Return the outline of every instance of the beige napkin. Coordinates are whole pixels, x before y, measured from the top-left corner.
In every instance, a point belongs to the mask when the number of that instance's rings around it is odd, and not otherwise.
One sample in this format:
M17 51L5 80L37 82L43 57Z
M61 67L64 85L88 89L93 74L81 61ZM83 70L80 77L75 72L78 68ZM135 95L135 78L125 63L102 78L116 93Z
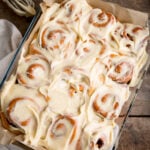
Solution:
M6 146L0 145L0 150L23 150L23 149L19 147L12 144L10 144Z
M1 82L5 74L12 59L14 54L15 54L17 48L22 38L22 36L20 32L13 24L6 20L2 19L0 19L0 82ZM11 144L6 146L0 145L0 150L20 150L22 149L14 145Z
M1 82L3 78L5 73L6 73L6 69L7 70L9 65L16 50L19 43L22 38L22 36L20 32L13 24L6 20L2 19L0 19L0 82Z

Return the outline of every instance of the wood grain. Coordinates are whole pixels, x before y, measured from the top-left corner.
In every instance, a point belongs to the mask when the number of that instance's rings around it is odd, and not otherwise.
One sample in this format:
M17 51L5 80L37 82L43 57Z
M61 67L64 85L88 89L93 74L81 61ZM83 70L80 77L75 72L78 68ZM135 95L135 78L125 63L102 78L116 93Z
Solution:
M124 7L130 8L133 9L140 11L142 11L150 14L150 0L105 0L103 1L113 2L118 4Z
M134 104L131 113L130 111L130 116L127 121L126 126L122 134L119 145L118 150L150 150L150 118L147 116L150 116L150 67L148 71L148 72L144 79L144 81L139 91ZM21 31L21 32L23 36L28 27L32 19L32 18L21 17L16 15L7 5L0 0L0 19L6 19L15 24L17 28ZM150 0L104 0L107 1L114 2L119 4L124 7L126 7L137 10L149 13L149 17L150 15ZM36 8L41 0L35 0L36 4ZM150 46L149 49L150 51Z
M150 150L150 122L150 118L131 118L129 117L126 124L126 127L125 127L119 142L118 150Z
M130 113L131 116L143 116L141 115L146 116L150 116L150 67L149 67L148 71L145 77L144 78L143 82L139 91L138 92L135 103L134 104Z

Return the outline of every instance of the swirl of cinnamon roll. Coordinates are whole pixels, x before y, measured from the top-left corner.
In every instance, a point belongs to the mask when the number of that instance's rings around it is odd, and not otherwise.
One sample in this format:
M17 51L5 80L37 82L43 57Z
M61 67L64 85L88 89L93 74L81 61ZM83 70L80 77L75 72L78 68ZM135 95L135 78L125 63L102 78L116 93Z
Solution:
M89 120L95 120L93 119L99 120L102 116L102 118L113 119L117 118L119 115L122 107L126 100L128 99L129 95L129 90L127 88L116 86L118 87L112 86L114 87L108 86L102 86L96 90L91 97L90 102L88 108L88 114ZM118 88L122 89L120 91L122 92L118 93Z
M77 124L76 120L69 116L66 116L62 115L64 116L59 116L56 118L54 120L51 125L48 136L50 137L46 139L50 140L49 141L50 147L52 149L57 149L55 150L62 149L66 149L71 145L73 144L76 139L77 133Z
M75 21L75 22L79 20L80 15L82 12L81 11L81 7L79 7L76 3L76 1L72 0L73 1L68 1L61 4L62 10L61 9L61 14L62 16L63 14L64 18L65 16L67 21L64 23L71 23ZM65 19L59 18L60 19L63 21L65 21ZM81 4L82 6L82 1Z
M119 130L117 125L115 123L111 122L94 122L92 123L88 123L90 124L86 125L78 141L78 143L76 149L77 150L102 150L111 149L113 145L113 141L114 142Z
M128 62L121 62L117 64L114 66L114 70L107 76L110 78L114 81L122 84L127 84L132 80L133 72L133 65Z
M101 39L108 36L111 30L116 23L116 20L114 16L110 13L104 12L100 9L94 8L96 9L93 9L86 14L85 13L85 17L83 14L83 16L80 27L81 27L80 29L81 35L83 38L87 36L87 34L92 34L96 35L98 39Z
M106 76L106 83L109 84L127 84L131 87L134 87L139 81L140 76L140 72L142 68L142 66L146 63L147 59L147 58L146 51L139 60L137 57L128 57L124 56L116 55L109 59L110 63L110 68L109 66L108 72Z
M119 52L132 55L133 52L136 55L141 55L139 54L143 53L143 48L146 44L148 39L148 31L147 29L142 27L143 26L139 26L131 24L122 24L119 22L117 22L116 26L114 28L111 32L111 39L110 41L111 45L112 45L119 50Z
M114 20L115 22L115 19L113 15L112 14L101 11L99 10L101 9L94 9L96 10L92 10L89 20L89 23L96 27L106 27L108 24L113 22Z
M129 57L118 55L110 55L108 56L108 60L110 63L109 68L107 69L109 69L107 74L108 78L117 83L122 84L129 84L134 77L133 75L134 75L136 63L136 58L134 57Z
M48 61L43 57L39 55L28 55L22 60L18 67L17 72L17 80L19 83L20 84L29 87L38 87L42 85L47 83L48 82L48 78L50 71L50 65Z
M29 134L31 138L33 138L36 132L39 121L39 114L43 109L46 105L46 101L43 96L42 96L35 90L26 88L26 87L15 84L8 90L13 94L9 95L5 95L1 100L2 100L2 111L4 112L6 119L8 121L10 128L11 126L22 130L28 135ZM28 93L28 95L25 94Z
M12 115L14 111L15 112L17 110L17 106L20 107L22 107L20 103L22 102L25 103L27 102L29 105L34 107L35 105L36 107L36 103L34 103L34 100L28 97L20 97L16 98L12 99L12 100L8 106L7 110L7 114L10 121L11 122L18 122L16 123L20 126L26 126L30 123L30 119L33 117L27 116L31 114L26 114L26 115L23 119L23 120L19 118L21 120L15 120L15 117ZM28 109L24 108L25 112L27 112L27 110ZM20 104L19 106L16 104Z
M47 61L51 62L53 58L52 57L50 53L45 49L43 49L40 47L37 39L36 39L32 41L29 46L28 50L28 54L31 55L36 55L42 57L46 57L44 59L46 60L47 58Z
M71 128L74 128L71 138L69 142L70 144L73 140L75 135L76 129L75 125L76 126L75 120L74 120L71 118L67 116L61 116L56 120L55 121L52 126L50 136L55 139L55 138L62 137L66 136L72 132L69 132L73 129Z
M71 0L73 1L68 1L63 4L62 5L66 11L66 16L70 17L72 19L73 17L74 20L78 20L82 14L83 13L85 13L85 11L91 10L91 7L87 4L86 0L83 0L81 3L80 0ZM80 6L76 3L80 2ZM83 11L84 9L84 12Z
M72 54L76 44L77 37L75 33L68 27L62 24L58 24L57 22L49 22L47 23L41 27L41 29L39 33L39 45L44 49L48 50L52 57L55 58L66 58L71 57Z
M83 15L90 10L91 10L91 7L87 4L86 0L81 0L83 1L77 0L70 0L72 1L68 0L70 1L62 1L60 4L60 6L58 12L50 18L50 21L55 20L56 22L60 24L64 24L69 26L73 26L71 27L76 31L78 31L78 27L80 22L81 16ZM80 5L77 4L80 3Z
M116 53L109 55L101 60L104 65L105 63L108 72L107 72L105 77L106 77L105 83L108 85L120 84L129 85L130 87L134 87L139 82L139 78L140 78L139 74L141 70L143 65L144 65L147 60L147 58L146 53L142 53L145 54L139 59L136 58L138 57L132 56L133 57L127 56L129 57L119 54Z
M139 60L142 56L146 48L147 42L148 42L149 34L148 28L145 28L141 26L130 24L126 24L128 23L124 24L125 28L124 26L125 30L124 31L125 38L129 40L134 42L134 48L132 50L133 53L137 55L137 56ZM125 45L128 46L130 49L130 45Z

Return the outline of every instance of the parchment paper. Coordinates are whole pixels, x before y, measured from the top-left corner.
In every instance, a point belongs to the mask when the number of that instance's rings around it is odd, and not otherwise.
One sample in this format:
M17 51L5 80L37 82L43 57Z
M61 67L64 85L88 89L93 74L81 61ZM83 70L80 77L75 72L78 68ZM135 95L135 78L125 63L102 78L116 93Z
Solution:
M105 2L101 0L87 0L88 3L94 7L97 8L103 9L105 11L113 13L118 19L118 20L122 22L126 22L135 24L139 25L146 26L148 22L148 15L149 14L138 11L122 7L117 4L112 3L108 2ZM4 129L2 129L1 123L0 125L0 144L10 144L12 139L14 139L14 135L10 133ZM60 0L44 0L49 6L50 2L58 1ZM32 30L34 31L30 34L33 35L35 31L36 30ZM38 22L37 25L35 27L36 29L38 24L39 26L39 24ZM14 150L16 149L12 149L10 150ZM27 149L26 147L25 149ZM8 138L5 138L6 137Z

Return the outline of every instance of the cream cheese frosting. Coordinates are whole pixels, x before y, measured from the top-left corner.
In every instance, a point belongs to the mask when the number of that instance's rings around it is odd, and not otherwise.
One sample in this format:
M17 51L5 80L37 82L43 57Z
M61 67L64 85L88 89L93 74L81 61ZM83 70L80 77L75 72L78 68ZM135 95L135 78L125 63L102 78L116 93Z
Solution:
M55 2L47 4L42 16L43 17L39 27L32 40L29 44L27 48L23 47L22 53L16 71L5 84L0 94L1 110L4 114L8 129L17 129L23 134L24 138L23 143L32 147L41 148L48 150L111 150L119 131L116 121L125 103L128 99L130 95L130 87L136 86L140 76L140 72L145 64L148 57L146 51L146 47L148 34L148 30L144 27L132 24L119 22L113 14L104 11L98 8L94 8L88 4L86 0L66 0L59 3Z

